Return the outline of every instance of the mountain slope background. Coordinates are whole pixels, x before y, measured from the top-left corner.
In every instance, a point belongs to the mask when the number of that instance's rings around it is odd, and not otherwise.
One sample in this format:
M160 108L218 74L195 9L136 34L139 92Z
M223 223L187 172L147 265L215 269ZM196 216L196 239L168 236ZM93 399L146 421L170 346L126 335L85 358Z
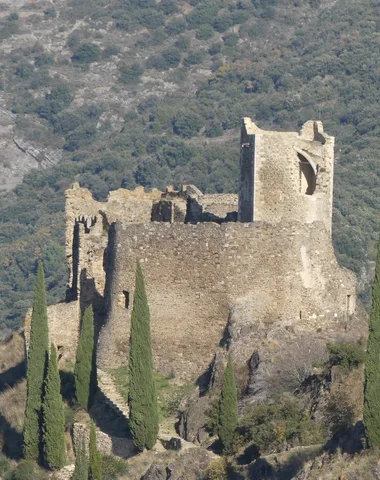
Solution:
M374 0L295 0L191 0L187 2L164 0L156 4L155 0L5 0L0 7L0 189L0 324L4 332L18 327L31 301L37 257L43 257L50 303L65 297L67 270L64 258L64 192L74 179L89 188L97 199L105 199L110 189L133 188L137 185L162 188L169 184L194 183L205 192L236 192L239 160L239 124L242 116L251 116L261 128L294 131L309 119L321 119L327 132L336 137L335 205L333 238L339 260L358 274L361 296L368 303L368 285L371 279L378 235L380 168L379 154L380 60L380 4Z

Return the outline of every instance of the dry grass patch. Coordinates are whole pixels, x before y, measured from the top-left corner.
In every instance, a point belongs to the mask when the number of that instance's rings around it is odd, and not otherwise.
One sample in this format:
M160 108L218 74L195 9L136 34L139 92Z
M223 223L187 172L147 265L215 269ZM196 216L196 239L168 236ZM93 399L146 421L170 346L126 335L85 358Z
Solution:
M25 361L25 347L23 335L19 333L14 333L7 342L0 344L0 375L4 373L8 370L16 366Z
M23 428L25 407L26 403L26 380L24 379L13 387L7 387L0 395L0 413L4 418L13 428L19 432L22 432Z

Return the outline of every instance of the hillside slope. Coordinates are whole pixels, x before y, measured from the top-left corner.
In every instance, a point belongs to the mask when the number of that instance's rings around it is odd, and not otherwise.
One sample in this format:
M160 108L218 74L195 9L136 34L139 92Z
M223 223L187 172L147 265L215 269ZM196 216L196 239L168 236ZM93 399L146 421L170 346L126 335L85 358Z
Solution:
M0 76L0 175L3 192L0 210L0 322L4 329L17 327L30 303L36 259L43 255L51 302L64 298L66 273L63 250L63 221L64 191L75 178L92 190L96 198L104 200L109 190L121 187L132 188L137 184L162 188L167 184L194 183L207 192L236 192L239 150L238 129L242 115L250 115L265 129L294 130L310 118L323 120L327 133L336 136L336 167L334 239L340 261L360 274L361 290L366 296L377 242L379 211L378 192L380 168L377 158L379 124L376 114L379 108L379 45L380 6L373 0L297 0L290 5L286 0L191 0L187 2L163 0L156 5L154 0L64 0L48 1L8 0L2 3L0 14L1 69Z

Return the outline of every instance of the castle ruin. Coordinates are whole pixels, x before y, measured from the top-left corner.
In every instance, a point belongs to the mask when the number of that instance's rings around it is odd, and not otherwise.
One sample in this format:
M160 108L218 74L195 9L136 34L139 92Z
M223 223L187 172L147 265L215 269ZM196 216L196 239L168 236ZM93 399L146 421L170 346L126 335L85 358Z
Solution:
M333 338L358 337L353 320L356 309L356 282L354 274L338 266L331 241L332 203L334 155L334 138L324 133L321 122L308 121L298 133L261 131L249 118L243 118L241 131L240 178L239 194L204 194L192 185L184 185L178 192L169 186L164 193L154 189L146 193L141 186L133 191L121 189L110 193L107 202L96 202L88 190L75 185L66 192L66 255L70 273L67 302L49 307L50 331L60 353L61 361L74 358L76 349L81 313L91 303L94 308L98 331L97 364L104 370L125 364L128 358L129 324L133 301L136 260L141 262L146 282L151 315L151 323L155 368L162 373L174 373L179 380L194 380L206 370L226 336L238 339L241 346L235 357L244 365L254 352L270 345L274 351L282 336L306 336L326 343Z

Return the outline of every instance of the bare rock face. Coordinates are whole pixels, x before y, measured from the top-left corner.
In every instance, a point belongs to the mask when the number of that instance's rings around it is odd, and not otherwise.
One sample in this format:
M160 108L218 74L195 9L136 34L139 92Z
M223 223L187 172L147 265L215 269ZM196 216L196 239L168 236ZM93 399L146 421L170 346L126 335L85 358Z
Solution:
M167 475L166 468L162 465L152 463L147 472L141 477L141 480L165 480L168 478Z
M199 389L198 389L190 395L183 403L180 408L180 418L178 426L178 430L181 437L188 441L198 445L202 443L208 436L206 429L207 419L208 421L207 412L210 407L210 396L199 396Z

